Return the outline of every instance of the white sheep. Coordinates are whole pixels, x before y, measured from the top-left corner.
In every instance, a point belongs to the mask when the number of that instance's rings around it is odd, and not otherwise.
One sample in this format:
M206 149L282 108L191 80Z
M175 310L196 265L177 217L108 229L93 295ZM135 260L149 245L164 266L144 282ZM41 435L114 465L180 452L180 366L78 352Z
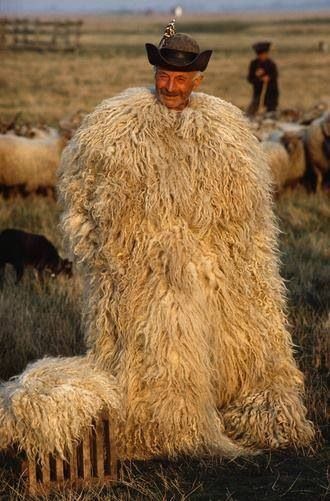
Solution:
M326 112L323 116L313 121L306 132L306 138L305 138L309 161L316 177L316 191L320 190L327 176L329 176L330 170L330 112Z
M280 142L276 141L266 140L261 143L262 148L266 155L268 165L269 165L271 172L274 188L276 192L279 192L284 185L286 180L287 174L289 170L289 157L288 153L285 148Z
M263 149L266 154L271 171L276 192L280 192L286 186L294 185L301 180L305 176L307 167L303 139L298 135L290 133L283 133L277 136L271 135L272 140L268 140L261 143Z
M62 151L65 145L66 139L59 136L58 132L54 129L46 130L36 130L33 138L29 138L18 136L11 134L0 134L0 186L4 192L18 187L26 193L37 191L47 192L50 189L54 188L56 181L56 172Z

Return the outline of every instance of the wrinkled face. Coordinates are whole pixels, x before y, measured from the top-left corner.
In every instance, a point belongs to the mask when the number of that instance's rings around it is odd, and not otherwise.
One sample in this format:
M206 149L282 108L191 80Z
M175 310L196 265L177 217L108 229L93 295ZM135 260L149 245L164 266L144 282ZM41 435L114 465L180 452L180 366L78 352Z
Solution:
M203 77L197 72L179 72L166 70L158 67L155 74L155 84L157 96L160 102L168 108L179 111L183 110L188 105L190 94L199 87Z

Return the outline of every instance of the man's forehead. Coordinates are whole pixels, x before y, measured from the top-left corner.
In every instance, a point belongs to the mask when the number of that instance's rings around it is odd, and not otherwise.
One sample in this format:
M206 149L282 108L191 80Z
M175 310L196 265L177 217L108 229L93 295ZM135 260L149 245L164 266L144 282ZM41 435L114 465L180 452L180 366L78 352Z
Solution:
M162 73L171 76L189 76L187 77L193 76L197 73L196 71L188 72L178 71L174 71L159 67L157 67L156 70L157 73Z

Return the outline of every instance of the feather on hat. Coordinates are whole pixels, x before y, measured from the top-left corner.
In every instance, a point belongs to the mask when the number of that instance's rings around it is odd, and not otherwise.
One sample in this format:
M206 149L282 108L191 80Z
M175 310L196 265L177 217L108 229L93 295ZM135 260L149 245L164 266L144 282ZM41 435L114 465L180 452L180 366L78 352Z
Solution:
M207 66L213 50L208 50L201 52L198 44L193 38L186 34L182 33L176 33L175 24L175 20L172 20L167 26L158 47L150 43L145 45L149 61L151 65L174 71L182 71L186 72L199 71L204 71Z

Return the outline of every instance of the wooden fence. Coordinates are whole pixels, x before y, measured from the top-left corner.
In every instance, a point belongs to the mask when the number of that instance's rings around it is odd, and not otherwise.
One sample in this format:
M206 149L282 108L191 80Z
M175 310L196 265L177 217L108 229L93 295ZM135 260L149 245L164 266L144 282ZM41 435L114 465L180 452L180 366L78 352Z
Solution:
M98 488L118 482L119 476L119 462L115 443L113 425L107 412L101 412L93 422L93 426L85 431L80 442L73 445L72 453L67 452L67 457L65 461L58 456L49 455L42 464L38 458L28 460L23 450L13 446L0 455L2 461L11 472L16 481L23 481L24 499L30 499L30 497L47 496L58 490L63 491L71 489L80 491L94 486ZM72 498L68 493L67 499Z
M80 44L81 28L83 23L81 20L75 21L68 20L64 21L50 21L27 18L0 18L0 49L22 49L45 50L75 50L79 48Z

